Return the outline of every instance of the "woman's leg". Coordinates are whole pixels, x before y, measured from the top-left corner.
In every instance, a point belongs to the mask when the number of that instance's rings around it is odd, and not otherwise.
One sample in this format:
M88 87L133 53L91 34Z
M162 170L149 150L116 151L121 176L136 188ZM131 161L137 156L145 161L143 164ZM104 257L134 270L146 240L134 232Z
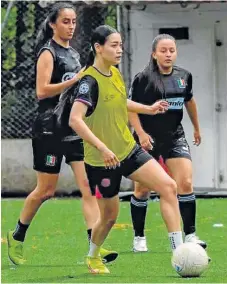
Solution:
M76 182L81 192L82 196L82 205L84 218L87 226L88 241L90 242L92 231L92 229L94 225L98 219L100 214L99 212L100 212L96 197L95 195L92 195L87 176L84 163L83 161L73 161L75 162L70 162L70 164L74 174ZM100 251L101 257L105 263L113 261L117 258L118 254L116 251L108 250L101 248Z
M90 272L95 273L100 273L104 274L109 272L108 268L103 264L100 258L100 249L105 240L116 221L118 215L119 209L119 196L115 196L111 198L102 198L98 199L98 203L100 211L100 215L92 230L92 234L89 251L87 259L87 264Z
M96 198L94 194L92 195L87 176L84 163L84 154L83 141L80 139L69 141L64 141L63 146L64 154L66 159L66 163L70 165L72 169L76 183L82 195L82 208L83 214L87 228L88 239L90 242L91 235L91 231L94 224L98 218L99 214L99 209L97 203Z
M31 192L26 199L24 204L24 208L22 210L20 215L20 219L21 223L26 224L30 224L36 213L44 201L48 200L49 199L54 196L56 187L58 180L59 174L52 174L37 172L37 185L34 191Z
M89 184L86 173L84 163L83 161L76 161L70 163L77 184L81 192L82 196L82 209L88 231L89 229L90 231L97 220L99 216L99 208L97 203L96 198L91 192Z
M180 216L179 207L178 203L176 189L177 191L177 186L175 182L162 168L154 159L151 159L130 175L129 178L142 184L148 191L153 190L160 194L160 205L162 216L165 222L169 235L172 247L173 250L182 243L182 234L180 224Z
M52 174L37 172L37 185L34 191L31 192L26 199L22 210L20 216L18 223L14 231L10 231L7 236L8 240L8 252L10 260L16 265L23 264L24 260L23 259L23 244L26 234L28 228L38 210L44 201L54 196L57 183L58 179L58 174Z
M130 205L131 211L131 215L133 226L134 231L133 250L135 252L144 252L148 251L147 245L146 242L146 238L144 234L145 223L146 215L147 211L148 199L151 193L146 191L148 190L141 184L137 182L134 182L134 193L131 198Z
M91 241L97 245L97 247L100 247L103 243L106 238L112 227L115 223L118 215L119 209L119 196L115 196L111 198L101 198L97 200L98 202L99 207L100 211L100 215L95 224L93 228Z
M134 182L134 193L131 198L130 206L131 208L131 214L134 232L133 249L134 252L148 252L146 237L144 233L145 223L147 211L148 201L150 194L145 187L141 184L137 182ZM159 164L163 166L163 161L162 159L156 151L152 151L152 155L155 159L159 161Z
M91 189L92 192L96 194L99 208L100 214L97 220L92 229L92 233L89 252L87 259L87 264L90 272L95 273L109 273L109 271L106 267L102 262L100 255L100 249L117 218L119 209L119 199L118 194L119 192L122 175L120 168L114 169L108 169L96 167L91 166L86 164L86 171Z
M166 159L166 164L171 175L177 184L178 197L180 210L183 223L184 227L185 239L186 242L195 242L199 244L206 249L206 242L199 240L195 233L196 229L195 222L196 224L196 201L195 196L193 191L192 178L192 164L191 160L183 157L177 158Z

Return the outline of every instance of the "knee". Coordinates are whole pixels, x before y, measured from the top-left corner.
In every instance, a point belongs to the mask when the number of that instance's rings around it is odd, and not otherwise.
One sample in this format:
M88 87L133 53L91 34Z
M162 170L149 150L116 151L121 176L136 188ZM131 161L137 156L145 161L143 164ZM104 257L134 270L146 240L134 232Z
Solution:
M136 184L135 187L134 192L134 196L139 199L144 200L148 199L150 194L150 191L146 188L139 184Z
M81 193L82 195L82 201L85 203L89 203L90 204L92 202L96 202L96 200L95 196L94 196L89 192L83 193L85 192Z
M186 178L182 180L178 185L178 190L179 192L177 193L191 193L193 191L192 188L192 179L190 178Z
M176 199L177 195L177 185L175 181L171 179L171 180L168 181L165 187L166 189L163 196L166 198L164 199L167 199L172 200L173 198Z
M49 184L42 187L43 188L37 187L35 191L36 191L35 198L40 199L41 202L43 202L53 197L54 197L55 193L55 187L53 185Z
M91 193L91 192L88 180L84 180L80 182L78 182L79 189L81 193L82 197L83 200L85 201L89 201L94 197Z
M55 194L55 192L46 192L42 197L41 199L43 203L44 202L49 199L53 198Z

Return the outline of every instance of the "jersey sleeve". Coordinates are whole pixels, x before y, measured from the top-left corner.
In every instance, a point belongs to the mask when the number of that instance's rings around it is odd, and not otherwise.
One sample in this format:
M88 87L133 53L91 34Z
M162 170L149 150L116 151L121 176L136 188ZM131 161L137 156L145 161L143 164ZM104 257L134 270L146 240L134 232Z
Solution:
M39 58L42 53L46 50L48 50L51 54L53 58L54 62L56 60L56 56L54 48L51 46L43 46L39 51L37 55L37 60Z
M133 82L132 83L131 87L129 91L128 99L132 100L136 102L139 102L140 100L140 95L142 90L141 79L141 75L139 72L134 78Z
M96 80L96 79L89 75L85 75L80 81L76 89L74 94L75 100L74 99L75 102L78 101L83 103L88 106L88 110L86 116L88 116L94 111L97 104L98 98L98 84Z
M192 75L190 72L187 80L186 93L186 95L184 101L186 102L191 100L193 96L192 83Z

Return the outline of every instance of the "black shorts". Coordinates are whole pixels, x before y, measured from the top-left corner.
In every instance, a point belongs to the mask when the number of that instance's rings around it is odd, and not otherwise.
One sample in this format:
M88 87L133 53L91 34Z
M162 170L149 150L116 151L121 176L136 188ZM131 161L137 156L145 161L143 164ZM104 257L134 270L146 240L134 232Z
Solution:
M84 154L83 143L81 139L69 141L62 141L55 137L46 135L41 137L36 137L32 139L33 155L33 166L34 170L41 172L54 174L58 174L60 172L62 159L65 155L66 163L68 164L75 161L84 161Z
M166 161L167 159L176 158L186 158L191 160L190 148L185 137L184 133L181 133L179 136L178 133L171 137L167 137L166 139L154 139L153 149L151 151L147 151L158 161L160 156L162 156L163 160ZM137 142L140 140L138 138L135 134L134 137ZM153 138L151 133L150 136Z
M127 177L138 169L153 157L145 151L138 145L136 145L129 155L121 162L120 166L115 169L107 169L104 167L97 167L89 165L85 163L85 166L89 183L91 189L92 195L96 195L97 197L110 198L114 197L119 193L122 176Z

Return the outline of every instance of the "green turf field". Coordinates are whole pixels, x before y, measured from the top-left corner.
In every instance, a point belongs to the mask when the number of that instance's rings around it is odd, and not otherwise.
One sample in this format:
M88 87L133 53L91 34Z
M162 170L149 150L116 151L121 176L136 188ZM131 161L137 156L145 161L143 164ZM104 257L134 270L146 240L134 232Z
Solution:
M170 262L171 255L166 231L160 215L158 202L149 202L148 218L146 223L149 253L137 254L131 252L132 239L133 237L130 216L130 202L122 202L119 217L116 225L109 236L105 244L106 248L113 248L119 252L119 257L109 268L112 274L106 275L90 275L84 263L84 258L88 249L86 230L83 219L80 200L72 199L55 199L46 202L37 215L29 230L25 244L25 251L26 265L19 267L12 266L7 259L6 231L14 227L24 200L2 200L2 254L1 258L2 264L2 283L92 283L150 283L209 283L222 283L227 282L227 199L198 199L198 233L201 238L207 241L209 247L208 252L212 260L209 268L200 279L181 279L172 268ZM213 227L214 223L221 223L225 226L219 228Z

